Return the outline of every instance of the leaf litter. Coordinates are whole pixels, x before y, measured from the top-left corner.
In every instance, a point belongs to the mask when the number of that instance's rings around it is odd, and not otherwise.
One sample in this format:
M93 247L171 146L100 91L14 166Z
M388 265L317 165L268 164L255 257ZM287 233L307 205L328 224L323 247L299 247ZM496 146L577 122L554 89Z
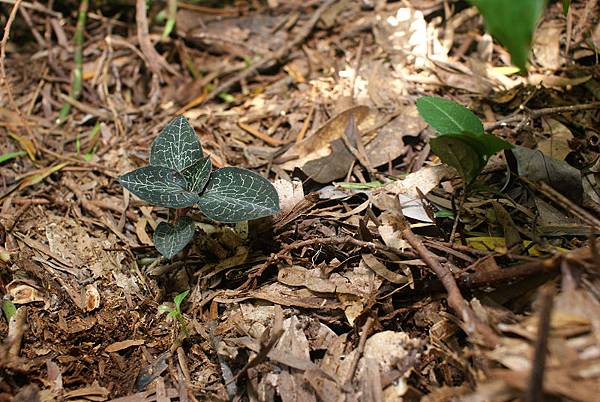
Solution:
M573 2L566 18L559 1L546 8L534 40L528 77L514 74L507 51L492 41L475 9L435 0L398 2L269 1L261 4L179 2L173 15L160 2L93 5L84 0L76 13L63 6L20 1L0 3L0 20L10 34L2 43L0 79L0 288L6 313L0 320L0 396L2 400L190 401L195 400L372 401L513 400L542 393L559 400L596 401L598 393L600 354L598 247L598 98L596 3ZM159 225L175 222L164 207L150 207L120 188L116 177L147 164L149 146L169 120L183 113L192 125L213 167L246 167L273 181L280 197L281 212L243 225L219 224L192 213L196 236L187 250L166 261L154 250L151 235ZM433 130L417 115L416 99L422 95L442 97L469 107L484 121L484 129L519 147L493 157L467 193L458 173L429 154ZM189 337L174 318L159 314L159 307L190 290L180 307ZM169 37L160 40L163 15L174 17L175 28ZM81 93L71 91L77 71L81 72ZM71 111L56 124L65 103ZM86 13L85 24L77 24L77 13ZM83 61L73 56L79 46Z

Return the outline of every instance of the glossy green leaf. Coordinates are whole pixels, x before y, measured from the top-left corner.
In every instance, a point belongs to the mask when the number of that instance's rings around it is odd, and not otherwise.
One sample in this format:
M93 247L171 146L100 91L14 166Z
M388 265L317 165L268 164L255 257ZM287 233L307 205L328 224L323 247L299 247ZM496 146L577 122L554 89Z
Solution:
M200 142L194 130L185 117L180 115L174 118L161 132L152 144L150 156L150 165L167 167L180 172L187 168L204 156L201 147Z
M213 220L232 223L255 219L273 214L279 211L279 199L276 190L268 180L259 175L248 170L234 167L226 167L213 172L204 192L201 194L198 206L205 215Z
M437 97L425 96L417 100L416 105L419 113L424 120L441 134L457 133L462 132L470 132L475 134L484 133L484 128L479 118L467 108L453 101Z
M172 169L160 166L146 166L119 177L119 182L132 193L148 203L159 206L173 208L182 208L189 207L197 203L199 199L199 194L187 190L188 185L183 175Z
M210 177L212 169L212 164L209 157L202 158L192 165L185 169L181 172L185 179L188 185L187 189L192 192L197 193L201 193L204 189Z
M153 235L153 240L156 248L165 258L171 258L183 249L192 239L194 235L194 225L192 220L188 217L184 216L177 221L174 225L164 222L159 223Z
M521 70L525 70L528 57L529 51L535 28L545 6L547 0L471 0L483 16L488 30L498 41L504 45L511 54L513 64L520 68Z

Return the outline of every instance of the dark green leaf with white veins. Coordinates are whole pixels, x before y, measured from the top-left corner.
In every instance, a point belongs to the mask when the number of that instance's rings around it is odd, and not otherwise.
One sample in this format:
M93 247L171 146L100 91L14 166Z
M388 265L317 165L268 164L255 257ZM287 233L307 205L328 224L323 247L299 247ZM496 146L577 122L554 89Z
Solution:
M185 179L188 185L187 189L192 192L197 193L201 193L206 185L209 179L212 168L212 164L209 157L202 158L192 165L185 169L181 172Z
M164 222L159 223L154 233L153 238L156 249L166 258L171 258L176 255L179 251L183 250L187 244L191 241L194 235L194 225L192 220L189 217L185 216L179 219L174 225Z
M132 193L148 203L159 206L173 208L182 208L189 207L197 203L199 199L199 194L187 190L188 185L185 179L181 174L174 170L166 167L158 166L146 166L119 177L119 182Z
M213 172L204 192L201 194L198 206L205 215L213 220L231 223L255 219L273 214L279 211L279 199L276 190L268 180L259 175L248 170L234 167L226 167Z
M441 134L468 132L475 134L483 134L484 130L483 126L479 118L471 111L467 108L453 101L437 97L425 96L417 100L416 105L419 113L424 120Z
M180 172L193 164L199 159L203 157L203 153L201 147L200 142L192 127L184 116L177 116L164 128L152 144L150 156L150 165L168 167Z

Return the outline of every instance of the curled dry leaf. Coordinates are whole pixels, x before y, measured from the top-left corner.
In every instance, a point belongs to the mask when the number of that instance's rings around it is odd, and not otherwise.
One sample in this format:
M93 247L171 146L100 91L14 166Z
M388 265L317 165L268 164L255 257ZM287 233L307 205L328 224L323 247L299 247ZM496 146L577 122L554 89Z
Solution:
M283 169L290 170L301 168L316 181L326 183L344 176L355 158L346 147L342 138L352 115L357 126L369 115L369 108L365 106L356 106L342 112L329 120L313 134L290 148L278 159ZM307 172L305 166L310 163Z

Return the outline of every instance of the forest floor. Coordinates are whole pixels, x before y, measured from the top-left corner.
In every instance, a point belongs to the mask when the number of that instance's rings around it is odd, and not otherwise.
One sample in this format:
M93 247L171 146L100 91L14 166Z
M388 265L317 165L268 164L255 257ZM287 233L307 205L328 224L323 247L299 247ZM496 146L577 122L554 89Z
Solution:
M0 401L227 401L530 401L553 400L596 401L600 391L600 259L595 235L600 231L600 68L600 3L574 0L566 17L561 2L550 2L536 31L527 75L510 66L510 54L486 33L481 16L467 2L434 0L373 1L291 0L211 2L189 1L0 1L0 23L4 28L0 58L0 289L3 311L0 321ZM170 218L169 209L147 205L124 190L116 178L147 163L151 142L173 117L182 114L190 121L214 167L243 166L271 180L279 193L281 213L242 225L216 223L193 211L196 235L187 250L167 261L153 247L152 234L157 224ZM425 94L439 96L467 106L481 118L487 131L521 148L495 155L467 191L459 175L431 153L429 141L436 133L420 117L414 102ZM178 315L161 313L177 297L187 290Z

